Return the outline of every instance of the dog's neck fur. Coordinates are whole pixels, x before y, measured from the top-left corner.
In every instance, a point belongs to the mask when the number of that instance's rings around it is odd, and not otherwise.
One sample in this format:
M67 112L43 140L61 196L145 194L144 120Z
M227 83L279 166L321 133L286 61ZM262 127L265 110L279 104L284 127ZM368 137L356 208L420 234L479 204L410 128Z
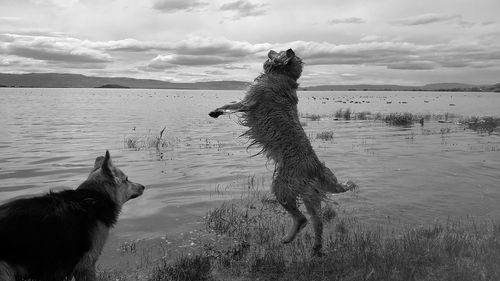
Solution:
M93 204L92 208L100 221L102 221L106 226L111 227L117 222L119 214L121 210L122 205L112 199L112 196L105 191L102 186L103 184L106 185L106 183L100 183L98 184L95 182L87 180L81 184L75 191L85 196L84 200L88 200L89 204Z

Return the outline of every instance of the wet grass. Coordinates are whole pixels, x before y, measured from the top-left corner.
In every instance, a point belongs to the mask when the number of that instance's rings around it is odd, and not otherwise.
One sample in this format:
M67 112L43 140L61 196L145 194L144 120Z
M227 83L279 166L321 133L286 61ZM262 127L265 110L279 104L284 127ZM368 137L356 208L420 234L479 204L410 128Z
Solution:
M334 138L334 132L332 131L324 131L316 134L316 139L318 139L326 141L332 141Z
M305 114L301 116L304 118L306 118L312 121L317 121L321 120L321 115L317 114Z
M187 254L172 260L167 257L153 262L145 272L127 277L123 273L110 271L100 274L100 280L184 280L295 280L299 281L334 280L405 280L435 281L440 280L500 280L500 224L491 222L477 222L470 219L454 222L436 223L432 225L412 227L403 227L394 222L394 227L375 227L366 225L351 217L332 202L327 202L322 213L325 223L324 248L322 257L312 257L310 250L314 240L310 225L300 233L294 242L284 245L279 241L291 223L287 215L269 192L249 188L242 198L225 202L209 211L204 218L204 231L212 237L196 246L194 254Z
M155 149L159 151L164 150L162 149L172 148L175 144L179 142L179 140L175 138L171 138L164 136L165 127L157 134L152 134L151 130L147 135L139 136L136 135L124 137L124 147L130 149L138 150L147 149Z
M459 124L466 126L466 128L470 129L482 134L488 134L490 135L494 133L500 133L500 117L470 117L468 118L464 118L460 119Z
M334 116L336 119L340 119L351 120L351 115L352 113L350 108L346 108L348 109L339 109L335 112Z
M209 257L200 255L195 255L193 256L184 256L179 258L173 262L169 262L165 260L161 260L154 268L149 281L185 281L192 280L207 281L214 280L212 276L211 260Z
M409 126L413 125L415 118L413 114L409 113L390 113L389 115L385 116L384 120L388 125L395 126Z

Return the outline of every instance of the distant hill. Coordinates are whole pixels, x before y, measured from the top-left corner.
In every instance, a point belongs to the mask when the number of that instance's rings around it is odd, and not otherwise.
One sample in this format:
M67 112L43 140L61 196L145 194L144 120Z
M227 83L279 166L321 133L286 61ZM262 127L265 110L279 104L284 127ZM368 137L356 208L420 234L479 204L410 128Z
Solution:
M446 90L450 90L469 89L479 89L487 87L485 86L473 85L469 84L457 83L439 83L435 84L429 84L422 87L423 90L433 91Z
M415 90L420 87L405 86L395 85L375 85L361 84L359 85L323 85L308 87L304 87L304 90L319 91L385 91L402 91Z
M324 85L309 87L305 87L304 90L319 91L486 91L492 86L481 86L468 84L456 83L440 83L436 84L429 84L422 86L405 86L388 84L376 85L361 84L359 85Z
M232 90L241 90L246 88L249 84L248 82L234 81L218 81L190 83L175 83L150 79L140 79L121 77L95 77L76 74L42 73L18 74L4 74L0 73L0 83L12 87L58 88L93 88L100 87L104 85L118 85L122 87L133 88L175 89L179 89Z
M101 86L95 87L98 88L130 88L130 87L114 84L106 84Z
M76 74L44 73L14 74L6 74L0 73L0 86L15 87L52 88L131 88L158 89L182 89L205 90L245 90L251 82L237 81L219 81L188 83L176 83L158 80L148 79L139 79L123 77L95 77ZM495 91L500 92L500 83L493 85L475 85L459 83L440 83L421 86L407 86L387 84L388 85L370 85L366 84L354 85L323 85L307 87L301 87L300 90L313 91L487 91L491 92Z
M496 83L498 84L495 84L489 87L489 90L493 92L500 92L500 83Z

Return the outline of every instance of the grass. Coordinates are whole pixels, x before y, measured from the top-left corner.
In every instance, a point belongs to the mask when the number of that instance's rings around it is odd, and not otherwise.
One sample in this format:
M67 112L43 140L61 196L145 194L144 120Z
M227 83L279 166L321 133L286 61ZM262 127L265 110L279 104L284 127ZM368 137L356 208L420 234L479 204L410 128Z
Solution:
M185 281L189 280L206 281L214 280L211 271L211 260L209 257L198 255L192 256L182 256L172 263L162 259L154 268L149 281Z
M335 215L334 209L330 204L324 209L323 216L329 218L324 253L322 257L311 257L309 249L313 242L312 232L308 229L300 234L296 241L289 245L283 245L278 241L285 231L285 215L272 203L254 200L254 204L226 203L212 211L207 217L207 227L219 235L228 237L247 247L236 250L230 248L218 250L218 254L214 256L214 269L218 274L218 280L500 280L500 224L478 224L472 221L440 224L424 227L409 228L399 231L369 228L355 220L342 216L333 228L331 222Z
M303 117L311 120L312 121L317 121L321 120L321 115L317 114L306 114L301 117Z
M356 113L355 118L358 120L369 120L369 119L371 115L371 113L367 111L364 111Z
M490 135L494 133L500 133L500 117L471 117L467 118L464 118L459 121L460 124L464 125L469 129L473 130L479 133L486 134L486 133Z
M129 149L138 150L142 150L146 149L148 150L153 149L156 151L156 155L161 159L164 159L164 150L173 150L174 146L180 142L179 138L173 137L166 137L164 134L166 127L164 127L159 133L158 135L152 134L150 130L147 135L139 136L136 135L124 137L124 147Z
M409 113L390 113L389 115L385 116L384 121L388 124L392 126L409 126L413 125L414 119L414 118L413 114Z
M346 120L350 120L351 118L351 110L352 109L348 108L344 110L343 109L339 109L335 112L334 116L337 120L338 119L342 118Z
M332 141L334 137L334 135L333 131L324 131L316 134L316 139L320 139L326 141Z
M181 256L172 261L167 257L154 262L145 273L133 275L132 279L121 272L111 271L100 274L100 281L119 280L146 280L150 281L171 280L185 281L190 280L294 280L298 281L335 280L370 280L374 281L401 280L437 281L442 280L458 281L473 280L500 280L500 224L491 222L478 222L468 219L462 221L439 223L427 226L403 227L394 222L394 228L369 226L351 217L345 212L338 212L338 206L329 202L324 206L322 214L325 222L324 253L322 257L312 257L310 250L313 243L313 235L309 225L300 233L294 242L284 245L279 242L290 224L288 216L269 192L256 189L252 189L253 181L249 181L249 186L241 198L225 202L208 212L203 221L207 235L213 238L197 244L194 254Z

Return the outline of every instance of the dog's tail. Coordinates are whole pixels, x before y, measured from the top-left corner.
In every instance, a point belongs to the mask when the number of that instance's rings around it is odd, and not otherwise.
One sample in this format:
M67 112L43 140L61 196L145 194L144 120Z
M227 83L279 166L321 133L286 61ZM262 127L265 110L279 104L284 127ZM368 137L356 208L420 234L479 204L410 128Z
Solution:
M323 190L329 193L342 193L347 191L356 189L357 185L353 182L352 181L348 181L345 183L340 183L337 179L335 175L333 173L328 167L324 166L323 167L324 171L323 176L324 174L324 177L322 181Z

